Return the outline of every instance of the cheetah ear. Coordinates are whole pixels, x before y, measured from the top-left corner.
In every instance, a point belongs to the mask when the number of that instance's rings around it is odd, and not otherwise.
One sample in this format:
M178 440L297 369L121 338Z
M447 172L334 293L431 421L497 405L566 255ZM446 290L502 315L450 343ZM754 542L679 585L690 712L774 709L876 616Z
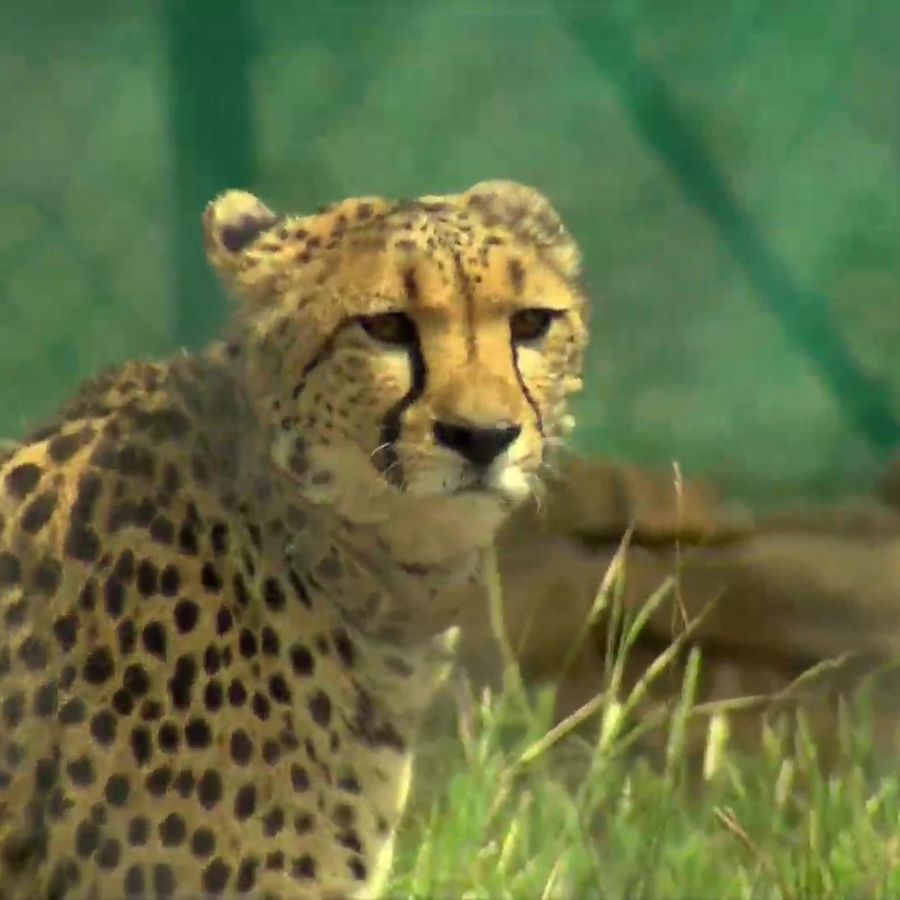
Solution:
M537 246L551 261L565 278L574 279L579 275L581 267L581 254L576 244L565 228L560 217L545 196L535 189L509 180L493 180L479 183L467 191L464 196L468 206L479 211L484 220L501 223L517 235Z
M265 299L269 280L257 265L259 259L251 259L250 250L259 238L282 221L282 217L276 214L251 193L238 190L230 190L221 194L208 204L203 215L204 244L209 264L219 277L238 294L247 299Z

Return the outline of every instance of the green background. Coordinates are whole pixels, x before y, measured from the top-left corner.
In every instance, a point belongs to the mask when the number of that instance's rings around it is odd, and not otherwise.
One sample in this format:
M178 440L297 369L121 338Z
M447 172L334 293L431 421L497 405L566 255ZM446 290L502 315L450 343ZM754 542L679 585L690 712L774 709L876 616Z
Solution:
M900 177L900 3L851 0L654 0L600 3L542 0L299 2L33 0L4 10L0 39L0 274L0 434L14 438L53 409L81 378L116 360L198 346L214 333L227 308L203 262L198 219L204 203L225 186L246 186L280 208L300 212L357 192L402 196L455 191L487 177L509 177L536 185L551 198L584 248L594 309L588 388L579 405L579 446L652 464L678 460L687 474L712 474L736 494L759 502L787 496L821 497L867 483L898 442L900 411Z

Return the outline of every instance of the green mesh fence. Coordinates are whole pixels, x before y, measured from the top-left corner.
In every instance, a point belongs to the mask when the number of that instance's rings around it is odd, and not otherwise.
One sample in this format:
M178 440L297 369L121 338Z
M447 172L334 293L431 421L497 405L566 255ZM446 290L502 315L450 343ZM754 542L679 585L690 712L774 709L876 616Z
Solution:
M869 480L897 441L900 412L900 252L900 117L895 113L900 77L900 6L891 0L786 3L782 0L579 2L474 0L304 3L112 0L36 0L5 10L0 31L0 98L4 112L0 156L0 432L13 438L55 406L78 379L119 358L158 355L206 341L224 315L224 303L202 261L198 218L205 201L224 186L247 186L283 208L301 211L356 192L405 196L458 189L490 176L531 182L551 197L584 247L594 308L588 388L579 404L581 448L647 462L678 460L689 474L711 474L736 493L758 500L845 491Z

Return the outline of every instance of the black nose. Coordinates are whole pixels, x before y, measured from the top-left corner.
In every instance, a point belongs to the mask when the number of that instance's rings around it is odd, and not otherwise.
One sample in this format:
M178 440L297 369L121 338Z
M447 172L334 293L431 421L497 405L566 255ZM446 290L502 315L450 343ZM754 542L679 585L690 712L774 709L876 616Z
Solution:
M453 450L475 465L487 466L498 456L517 438L521 431L521 427L516 425L493 427L475 427L438 421L433 425L433 434L437 443Z

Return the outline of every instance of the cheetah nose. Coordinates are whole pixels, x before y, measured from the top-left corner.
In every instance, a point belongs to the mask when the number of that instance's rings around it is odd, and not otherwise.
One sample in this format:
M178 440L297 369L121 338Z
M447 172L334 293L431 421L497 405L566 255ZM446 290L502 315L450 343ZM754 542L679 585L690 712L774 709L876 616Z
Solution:
M481 427L438 421L433 426L434 439L437 443L455 451L471 463L485 468L508 447L512 444L521 432L521 427L517 425L503 425L491 427Z

